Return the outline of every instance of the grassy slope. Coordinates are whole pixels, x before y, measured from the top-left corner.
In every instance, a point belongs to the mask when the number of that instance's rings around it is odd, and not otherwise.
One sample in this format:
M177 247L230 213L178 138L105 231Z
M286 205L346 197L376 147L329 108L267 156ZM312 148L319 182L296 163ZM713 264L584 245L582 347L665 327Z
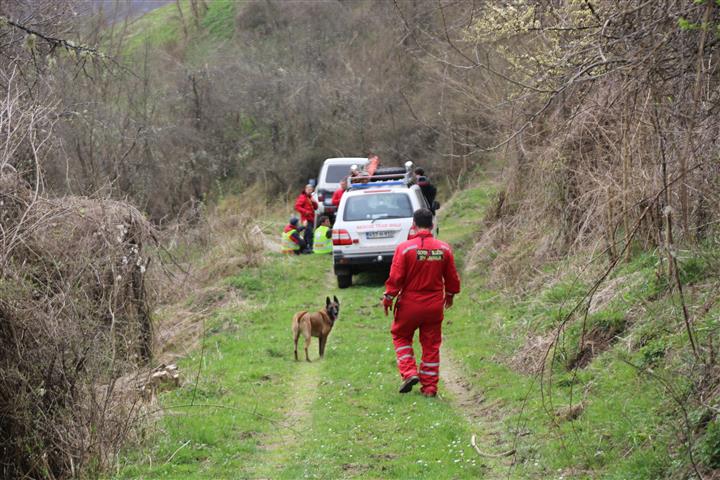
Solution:
M232 38L235 31L235 19L238 8L243 5L233 0L214 0L207 3L208 8L200 23L200 32L194 23L190 6L188 0L183 0L179 3L182 9L184 22L190 39L184 39L183 21L180 17L176 3L169 4L154 10L133 21L129 29L129 33L126 45L126 53L130 56L142 50L145 44L156 47L172 47L180 43L187 42L183 49L188 60L192 63L207 61L207 55L221 47L224 41Z
M464 275L465 294L457 300L456 322L447 331L447 344L464 365L471 384L484 392L488 403L496 405L502 420L507 441L516 444L519 462L510 476L517 478L585 478L650 479L682 474L687 465L687 453L677 439L683 438L684 418L672 397L683 398L688 392L689 383L681 377L691 362L677 298L670 296L656 275L658 260L656 253L637 253L633 261L612 274L607 283L620 277L617 297L587 319L587 331L616 329L616 343L595 358L586 368L573 371L566 365L576 352L582 332L580 319L574 318L562 334L555 364L548 363L542 393L539 386L539 377L519 373L508 367L512 356L528 339L537 335L549 335L590 286L588 280L576 279L576 273L588 258L569 259L547 266L552 282L532 289L525 295L511 297L488 287L486 274L481 271ZM683 283L700 286L688 298L696 305L704 303L708 293L701 284L709 273L702 258L685 256L681 263ZM471 199L485 198L485 187L461 192L445 212L448 220L458 219ZM718 309L711 311L697 329L701 344L718 326ZM576 420L570 421L554 415L564 407L578 404L582 400L585 408ZM714 439L708 438L694 447L696 458L712 457ZM689 407L691 419L704 414Z

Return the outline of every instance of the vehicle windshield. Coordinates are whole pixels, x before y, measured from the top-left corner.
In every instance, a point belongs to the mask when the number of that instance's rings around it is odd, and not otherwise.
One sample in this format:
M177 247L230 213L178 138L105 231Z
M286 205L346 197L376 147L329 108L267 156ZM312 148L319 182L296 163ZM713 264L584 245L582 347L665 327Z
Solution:
M413 209L408 195L404 193L378 193L376 194L364 194L347 198L343 218L344 221L354 221L412 217L413 213Z
M339 183L343 178L347 177L350 173L350 165L329 165L327 168L326 174L324 182L327 183Z

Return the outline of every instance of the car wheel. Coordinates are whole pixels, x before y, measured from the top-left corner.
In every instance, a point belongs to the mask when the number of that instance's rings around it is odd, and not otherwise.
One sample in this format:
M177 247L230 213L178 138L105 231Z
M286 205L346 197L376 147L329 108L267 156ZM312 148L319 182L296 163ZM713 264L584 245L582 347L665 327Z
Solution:
M352 284L352 275L349 273L345 273L343 274L338 274L336 275L339 289L349 288Z

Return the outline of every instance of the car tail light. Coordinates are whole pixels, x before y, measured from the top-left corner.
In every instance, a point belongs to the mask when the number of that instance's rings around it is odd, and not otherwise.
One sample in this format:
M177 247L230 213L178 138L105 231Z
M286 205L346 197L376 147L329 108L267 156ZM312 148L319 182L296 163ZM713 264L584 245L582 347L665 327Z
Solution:
M333 245L352 245L353 241L348 231L344 229L338 229L332 231L332 239Z
M410 239L417 234L417 230L414 226L410 228L407 239L409 240Z

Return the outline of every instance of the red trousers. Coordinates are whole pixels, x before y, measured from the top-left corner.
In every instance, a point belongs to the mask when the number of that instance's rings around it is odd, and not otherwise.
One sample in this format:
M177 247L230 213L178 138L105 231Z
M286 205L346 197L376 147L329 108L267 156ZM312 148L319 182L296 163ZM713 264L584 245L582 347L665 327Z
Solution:
M443 317L443 292L429 292L427 293L403 293L396 303L394 313L394 320L391 327L392 338L396 353L399 371L403 379L418 374L422 386L421 390L426 393L436 393L439 376L439 366L440 358L439 354L442 338L441 328ZM414 332L419 329L419 341L422 348L422 360L418 371L413 349L413 342Z

